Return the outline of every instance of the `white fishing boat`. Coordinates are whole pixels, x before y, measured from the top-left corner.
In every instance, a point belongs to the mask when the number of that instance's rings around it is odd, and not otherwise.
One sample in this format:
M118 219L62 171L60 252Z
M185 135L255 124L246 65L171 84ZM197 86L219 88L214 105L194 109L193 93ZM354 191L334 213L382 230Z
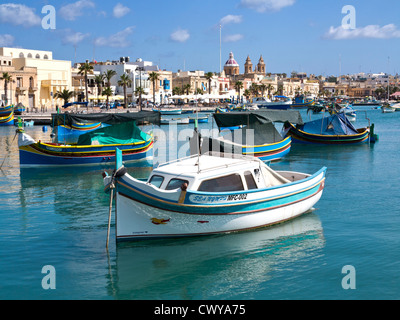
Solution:
M161 118L160 123L162 125L179 124L189 124L190 122L189 118Z
M154 112L158 112L162 115L181 115L182 113L182 109L170 109L166 108L164 109L153 109Z
M324 187L326 168L321 169L313 175L298 172L274 171L257 158L244 156L222 155L214 153L203 155L197 155L167 163L153 170L148 180L144 182L130 176L119 160L115 172L112 176L104 175L105 192L115 189L116 208L115 213L116 241L208 235L241 231L268 226L292 219L312 209L321 197Z

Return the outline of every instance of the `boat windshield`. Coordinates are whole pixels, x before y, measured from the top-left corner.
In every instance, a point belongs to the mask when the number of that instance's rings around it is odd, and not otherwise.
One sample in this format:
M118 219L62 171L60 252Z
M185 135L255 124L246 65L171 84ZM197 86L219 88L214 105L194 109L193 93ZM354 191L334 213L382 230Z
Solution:
M149 183L158 188L160 188L164 180L164 177L156 175L153 175L150 180Z
M187 180L177 179L175 178L170 180L166 188L166 190L174 190L179 188L184 184L186 183L188 186L189 182Z
M198 191L205 192L224 192L239 191L243 191L244 189L243 183L240 174L230 174L232 175L225 176L203 181L199 186Z

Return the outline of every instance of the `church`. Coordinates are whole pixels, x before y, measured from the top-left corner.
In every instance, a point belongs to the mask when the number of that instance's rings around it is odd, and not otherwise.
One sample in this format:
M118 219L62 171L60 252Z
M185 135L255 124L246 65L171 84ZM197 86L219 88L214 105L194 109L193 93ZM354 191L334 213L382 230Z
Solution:
M266 73L266 65L262 56L261 55L257 65L253 68L253 64L249 55L247 58L244 65L244 73L240 75L240 67L234 58L234 54L230 51L229 57L224 66L224 72L227 77L235 77L235 79L240 80L239 78L252 78L256 81L256 76L260 76L265 77Z

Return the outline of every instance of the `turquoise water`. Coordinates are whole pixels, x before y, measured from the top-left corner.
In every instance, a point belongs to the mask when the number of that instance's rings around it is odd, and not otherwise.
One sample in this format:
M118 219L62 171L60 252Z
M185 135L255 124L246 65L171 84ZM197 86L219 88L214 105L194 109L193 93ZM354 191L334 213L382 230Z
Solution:
M186 299L217 300L236 299L400 299L400 209L397 195L400 189L400 147L400 112L385 115L378 110L364 109L375 126L381 140L374 145L347 146L339 147L293 146L290 155L283 161L272 165L274 169L314 173L323 166L328 166L325 191L313 212L290 222L274 227L252 232L200 238L115 244L112 219L111 237L109 253L105 250L108 218L108 197L103 191L102 168L92 170L80 169L20 170L14 128L0 128L0 162L7 156L0 179L0 299ZM42 286L42 268L48 265L54 266L56 289L45 290ZM355 289L345 290L342 286L342 268L349 265L355 268ZM49 140L49 132L43 133L41 127L25 128L36 139ZM136 177L145 178L150 170L129 168L129 172ZM359 112L355 127L366 126L363 112ZM158 141L161 150L167 143L161 137ZM212 124L200 124L204 129Z

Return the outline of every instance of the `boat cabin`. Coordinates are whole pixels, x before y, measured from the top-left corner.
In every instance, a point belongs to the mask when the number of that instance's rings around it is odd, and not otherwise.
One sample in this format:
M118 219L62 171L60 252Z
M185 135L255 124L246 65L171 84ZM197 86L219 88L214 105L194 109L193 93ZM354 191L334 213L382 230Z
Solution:
M199 157L198 155L162 165L155 169L153 171L147 182L156 188L163 190L174 190L181 188L194 191L211 193L232 192L261 189L282 185L297 180L298 176L291 179L270 169L266 164L255 158L236 155L232 158L203 155Z

